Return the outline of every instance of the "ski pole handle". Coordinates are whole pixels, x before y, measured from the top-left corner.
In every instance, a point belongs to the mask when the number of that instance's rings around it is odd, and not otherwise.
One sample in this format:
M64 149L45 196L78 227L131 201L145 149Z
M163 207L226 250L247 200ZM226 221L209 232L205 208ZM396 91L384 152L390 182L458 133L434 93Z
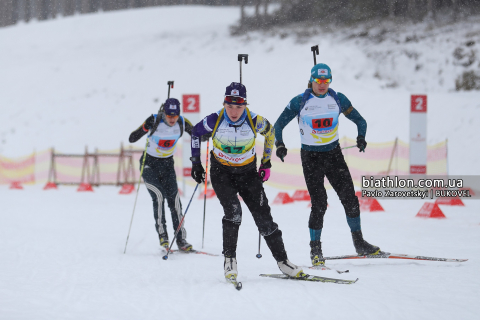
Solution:
M316 65L317 64L316 59L316 55L320 54L319 53L319 49L318 45L316 45L314 46L311 47L312 54L313 52L314 65Z
M168 98L170 98L170 91L171 87L173 90L174 86L174 81L169 81L167 82L168 88Z
M242 60L244 60L246 65L247 63L248 65L248 54L238 54L238 60L240 64L240 83L242 83Z
M242 60L242 58L243 60L244 58L245 64L248 64L248 54L238 54L238 61L241 62Z

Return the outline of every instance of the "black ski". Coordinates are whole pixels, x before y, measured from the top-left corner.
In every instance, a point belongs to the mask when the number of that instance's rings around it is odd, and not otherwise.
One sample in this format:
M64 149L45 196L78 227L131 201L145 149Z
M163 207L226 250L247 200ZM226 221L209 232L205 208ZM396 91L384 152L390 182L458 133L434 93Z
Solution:
M305 281L318 282L328 283L347 284L352 284L358 281L358 277L356 280L350 280L331 278L317 276L306 274L305 273L303 277L293 278L283 274L260 274L260 276L264 277L268 277L280 279L295 280Z

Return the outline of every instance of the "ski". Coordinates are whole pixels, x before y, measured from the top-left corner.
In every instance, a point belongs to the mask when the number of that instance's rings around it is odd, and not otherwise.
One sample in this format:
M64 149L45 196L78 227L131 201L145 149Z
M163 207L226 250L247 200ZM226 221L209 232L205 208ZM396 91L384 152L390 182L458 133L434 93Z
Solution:
M185 251L176 249L174 250L170 250L170 253L177 253L194 254L200 254L210 256L218 256L220 255L201 251L193 250ZM163 249L166 253L168 249L161 248Z
M346 255L340 256L326 257L323 259L327 260L350 259L397 259L418 260L431 261L454 262L464 262L469 259L459 259L443 258L433 257L421 256L402 254L398 254L380 251L380 253L375 255Z
M233 284L236 290L241 290L242 288L242 283L237 281L236 276L231 276L231 278L224 278L228 281L226 282Z
M352 284L358 281L358 277L356 280L350 280L331 278L317 276L306 274L305 273L303 277L295 278L290 277L284 274L260 274L260 276L280 279L297 280L303 281L320 282L327 283L348 284Z
M304 266L302 267L307 268L315 270L332 270L337 272L338 274L347 273L350 271L348 270L339 270L328 267L324 265L319 265L321 266Z

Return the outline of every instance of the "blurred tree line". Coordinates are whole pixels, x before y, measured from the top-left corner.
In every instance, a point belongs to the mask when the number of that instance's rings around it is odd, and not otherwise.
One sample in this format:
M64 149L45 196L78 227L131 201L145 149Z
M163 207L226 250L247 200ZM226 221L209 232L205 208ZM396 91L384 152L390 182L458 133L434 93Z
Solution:
M426 19L435 20L441 16L450 18L454 21L462 17L480 13L480 0L280 0L280 8L271 14L259 15L257 11L255 15L251 16L242 15L240 23L232 28L232 33L237 34L256 29L263 29L278 25L303 22L320 25L326 23L333 23L352 24L364 21L379 21L385 19L402 19L406 21L418 22Z
M15 24L20 21L28 22L32 19L43 20L55 18L58 16L70 16L76 14L91 13L101 11L121 10L126 9L155 6L174 5L190 5L188 4L219 6L239 6L243 14L245 5L255 5L258 12L261 2L266 8L270 2L279 2L280 0L243 0L0 0L0 27Z
M322 23L329 22L349 24L364 21L392 18L402 18L413 21L420 21L424 19L436 19L438 14L451 16L455 20L462 16L479 13L480 9L480 0L0 0L0 27L15 24L19 21L27 22L32 19L43 20L54 18L58 16L67 16L78 14L154 6L173 5L187 5L192 4L218 6L240 6L241 18L238 25L232 28L232 33L265 28L299 22ZM245 6L254 6L254 14L249 16L245 12ZM274 11L269 13L268 6L272 3L279 3Z

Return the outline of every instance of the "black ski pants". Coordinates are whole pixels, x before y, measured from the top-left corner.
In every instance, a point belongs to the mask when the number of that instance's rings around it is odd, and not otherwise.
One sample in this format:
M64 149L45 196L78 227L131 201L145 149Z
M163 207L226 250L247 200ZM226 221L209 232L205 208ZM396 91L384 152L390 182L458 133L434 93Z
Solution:
M173 157L165 158L156 158L147 154L142 176L146 186L152 198L155 223L155 227L158 234L163 237L168 237L165 216L164 203L166 198L170 210L173 223L174 231L176 231L180 222L183 218L182 207L178 191ZM183 225L177 236L177 240L181 239L186 240L186 231ZM142 164L143 156L140 160L140 169Z
M258 175L255 162L240 172L236 172L231 168L223 165L212 159L211 168L211 180L212 186L224 210L224 216L222 220L223 230L223 252L226 257L236 257L236 251L238 236L238 232L242 219L242 208L237 193L241 196L251 213L260 233L264 238L276 261L283 261L287 259L287 255L285 250L281 232L278 228L278 226L273 220L267 198L263 188L262 180Z
M359 202L355 192L353 182L347 165L342 154L340 146L338 146L332 150L325 152L318 152L301 150L301 158L304 175L308 191L311 197L312 207L309 222L309 228L317 230L323 228L324 217L327 207L327 194L324 185L325 175L337 194L344 208L346 215L351 218L355 218L360 215Z

